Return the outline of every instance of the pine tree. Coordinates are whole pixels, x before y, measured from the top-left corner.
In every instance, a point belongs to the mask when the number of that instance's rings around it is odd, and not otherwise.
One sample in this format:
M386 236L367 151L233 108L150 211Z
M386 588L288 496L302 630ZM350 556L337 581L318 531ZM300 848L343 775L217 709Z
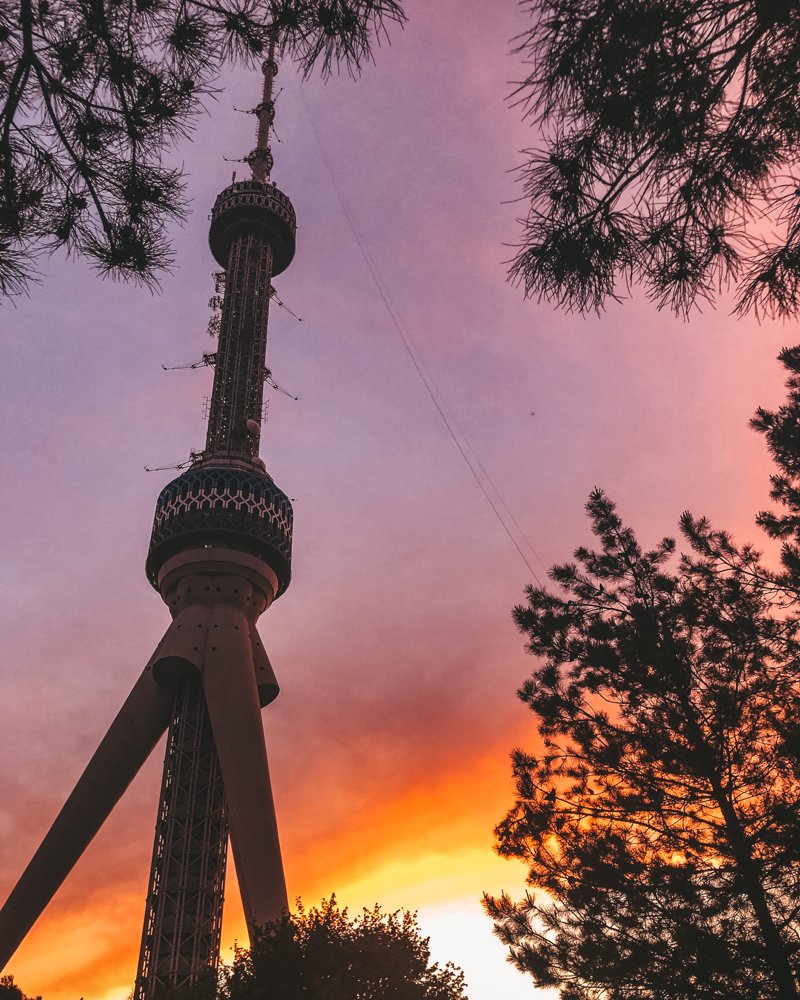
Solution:
M603 492L597 490L586 505L599 549L578 548L574 562L552 568L551 577L560 592L532 586L514 616L540 663L519 694L535 714L544 749L540 755L514 751L517 802L496 831L499 853L525 861L532 891L518 903L505 896L485 901L514 963L540 986L559 987L563 1000L688 998L795 998L800 980L800 706L798 578L769 571L758 552L686 513L680 523L688 553L678 558L672 538L645 552Z
M276 31L282 53L296 61L307 75L317 66L326 75L341 67L356 74L390 24L404 19L399 0L129 0L0 0L0 296L24 291L32 274L31 263L39 254L61 248L91 257L102 272L152 283L171 259L166 227L185 212L181 175L163 164L163 155L175 140L186 136L223 66L238 61L252 63L266 55L269 34Z
M738 310L794 316L800 307L800 184L795 164L800 146L800 3L790 0L521 0L532 26L517 39L517 50L530 70L514 92L527 117L543 131L542 147L529 150L521 174L529 209L520 246L510 272L527 293L582 311L598 309L633 283L642 284L653 301L685 314L698 299L711 299L727 281L736 284Z

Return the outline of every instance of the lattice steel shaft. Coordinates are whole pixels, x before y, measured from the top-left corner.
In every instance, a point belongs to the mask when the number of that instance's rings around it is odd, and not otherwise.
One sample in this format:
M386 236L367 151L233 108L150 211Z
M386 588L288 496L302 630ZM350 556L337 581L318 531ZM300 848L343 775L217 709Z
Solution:
M252 234L245 234L233 240L229 253L215 374L210 410L206 447L206 456L234 455L249 458L258 456L264 387L267 327L272 266L272 250L264 239Z
M191 984L203 969L216 966L219 956L228 833L224 788L210 723L200 680L188 677L177 700L168 735L145 918L134 1000L147 1000L163 991Z

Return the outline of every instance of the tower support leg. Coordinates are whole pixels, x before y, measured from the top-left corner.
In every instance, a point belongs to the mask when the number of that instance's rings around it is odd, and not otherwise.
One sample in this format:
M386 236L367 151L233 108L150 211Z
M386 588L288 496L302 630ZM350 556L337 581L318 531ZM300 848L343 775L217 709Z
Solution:
M288 904L264 735L249 626L244 613L238 608L221 605L213 608L210 618L217 640L207 647L203 673L203 684L227 796L234 860L247 923L251 938L258 927L280 918Z
M168 677L157 683L149 664L140 677L43 841L0 911L0 971L4 967L87 847L147 758L169 724L177 687Z

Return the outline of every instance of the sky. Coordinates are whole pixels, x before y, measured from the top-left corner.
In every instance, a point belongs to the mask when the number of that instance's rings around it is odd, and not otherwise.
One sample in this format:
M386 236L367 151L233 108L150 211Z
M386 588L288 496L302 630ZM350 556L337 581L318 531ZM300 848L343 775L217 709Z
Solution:
M535 721L514 694L534 666L510 618L526 587L590 538L583 506L592 487L603 486L647 544L673 533L685 508L760 544L752 514L767 505L769 464L762 442L747 426L756 405L777 406L783 394L777 349L796 340L792 326L733 319L727 297L685 322L655 309L640 292L588 319L527 300L505 280L523 209L513 169L538 137L507 98L523 71L510 39L526 25L518 5L469 0L409 1L406 30L395 32L360 78L302 82L288 64L280 69L274 180L292 198L299 219L297 257L276 283L281 300L299 317L273 307L267 359L276 380L300 400L272 392L261 452L278 484L295 500L293 582L258 626L283 689L264 719L290 896L310 905L333 893L353 910L373 903L416 910L435 957L464 967L470 1000L534 998L533 984L509 967L479 904L482 892L524 892L525 867L493 854L493 828L514 801L508 754L514 746L537 749ZM204 443L203 400L210 392L210 370L162 372L214 348L205 331L214 265L207 246L207 211L252 142L253 119L235 111L256 104L261 74L238 70L225 77L193 139L173 154L186 173L194 210L174 236L176 265L158 293L98 279L87 262L52 258L29 297L0 308L1 549L0 898L9 893L167 626L168 612L143 576L155 498L174 472L143 469L180 463ZM51 1000L125 1000L135 975L163 752L159 747L7 968L25 990ZM234 878L229 877L222 956L246 936ZM433 403L413 355L472 464L471 470Z

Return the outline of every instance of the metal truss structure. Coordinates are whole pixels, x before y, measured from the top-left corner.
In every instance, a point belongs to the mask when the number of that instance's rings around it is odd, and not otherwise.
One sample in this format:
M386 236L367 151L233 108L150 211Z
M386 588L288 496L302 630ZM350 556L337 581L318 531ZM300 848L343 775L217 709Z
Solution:
M228 823L224 788L209 718L200 682L190 677L185 681L169 728L144 926L134 1000L144 1000L168 989L190 985L202 968L214 965L219 954L228 836Z

